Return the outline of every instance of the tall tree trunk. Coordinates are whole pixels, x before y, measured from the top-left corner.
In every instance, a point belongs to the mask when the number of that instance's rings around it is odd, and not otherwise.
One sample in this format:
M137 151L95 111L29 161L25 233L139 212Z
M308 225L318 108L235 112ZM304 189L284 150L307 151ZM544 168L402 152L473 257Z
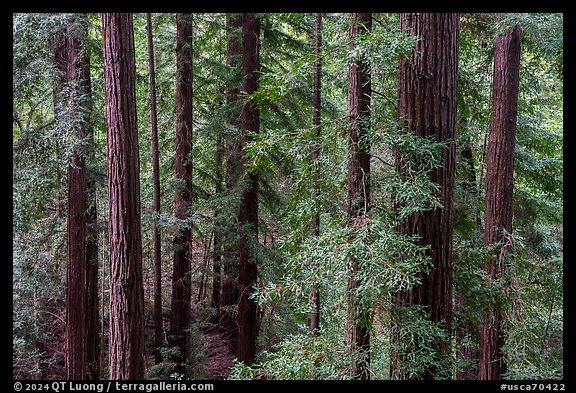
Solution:
M153 176L153 189L154 211L155 213L153 231L154 259L154 347L155 364L159 364L162 360L160 349L163 344L162 294L161 277L161 237L159 229L160 203L160 184L159 163L158 136L156 98L155 65L151 13L146 13L147 23L148 53L149 70L150 92L150 112L152 136L152 154Z
M67 273L67 320L66 353L67 375L68 379L98 379L100 372L99 353L98 267L95 193L93 181L88 177L85 163L86 157L93 149L91 118L91 93L89 51L86 45L88 30L88 22L85 14L77 14L70 18L64 39L60 44L65 58L59 58L60 71L67 71L61 77L61 84L66 80L67 88L61 86L59 95L66 91L67 102L70 112L70 118L67 123L71 128L77 144L73 151L72 160L68 168L68 250ZM81 141L87 138L89 143L83 149ZM57 102L64 98L62 95Z
M238 280L237 248L233 246L236 235L236 222L230 230L230 225L225 232L222 269L222 295L221 304L229 307L223 314L222 326L230 342L231 350L235 353L237 344L237 326L235 314L230 310L230 306L237 305L239 297ZM233 78L239 82L226 88L226 101L230 109L227 119L227 127L234 130L241 128L238 100L239 86L241 82L241 73L239 69L241 52L241 14L226 14L227 49L227 64L233 72L238 68L238 78ZM227 190L230 194L236 186L239 173L240 148L240 135L234 135L227 142L227 148L225 181Z
M213 261L213 279L212 288L211 307L215 309L215 311L213 322L217 323L220 319L221 295L222 285L221 280L222 266L222 227L220 215L221 211L218 207L215 211L215 222L212 257ZM220 133L216 136L215 163L215 190L216 194L221 194L222 192L223 175L222 170L224 151L223 140L222 134Z
M370 119L371 86L370 67L363 59L353 59L349 65L348 100L349 127L348 134L349 157L348 176L348 225L353 228L367 225L369 219L368 215L370 208L370 147L366 140ZM356 276L359 271L359 260L354 256L349 261L347 329L347 341L354 360L352 371L353 378L370 379L370 337L371 311L362 306L357 292L362 283ZM372 13L352 13L348 31L349 39L349 50L354 51L358 35L370 33L372 28Z
M192 200L192 163L193 115L192 99L193 95L192 54L192 14L184 14L180 13L176 15L177 29L177 37L176 50L177 62L176 85L176 176L182 183L176 194L175 203L175 215L180 224L174 239L174 265L172 283L171 319L170 326L171 346L178 346L181 354L174 359L179 363L185 363L188 355L188 331L191 318L190 302L191 298L191 253L192 235L191 224L185 222L188 218Z
M258 327L257 318L257 305L251 297L257 277L257 262L255 250L258 242L258 174L254 171L247 172L248 160L246 153L246 145L250 139L248 132L259 132L259 110L254 102L248 101L243 104L241 117L242 127L242 163L240 167L241 173L247 183L243 191L239 219L240 230L239 243L239 280L240 294L238 310L238 331L237 352L238 360L250 366L254 362L256 350L256 340ZM242 61L243 91L248 95L254 93L258 87L259 56L260 44L259 40L260 28L259 18L254 13L244 13L242 17Z
M109 379L114 380L144 379L144 315L140 209L140 182L135 80L135 61L133 27L133 16L129 13L102 13L103 35L104 73L108 154L108 197L109 203L108 226L110 249L110 300Z
M321 59L322 37L322 13L316 13L316 20L314 37L315 53L315 58L313 68L314 72L313 89L313 118L312 123L316 133L316 138L315 145L312 152L312 159L316 167L313 179L313 197L318 204L319 196L317 183L320 169L319 168L321 146L320 142L321 130L321 87L322 65ZM313 310L310 317L310 330L313 335L318 335L320 326L320 289L315 285L312 290L312 294ZM311 230L313 236L319 236L320 232L320 214L318 211L314 217ZM316 263L314 268L318 269L318 263Z
M66 344L66 367L68 379L82 380L86 378L86 326L85 322L86 314L86 249L87 245L86 228L86 195L87 189L85 159L85 152L80 142L85 138L87 133L82 93L82 67L81 44L78 37L77 21L72 18L68 22L66 34L66 58L68 87L66 89L68 98L67 105L70 110L70 118L68 124L76 140L68 170L68 215L67 224L68 246L67 271Z
M452 308L452 248L453 226L453 190L456 154L455 144L456 130L458 54L459 36L459 15L454 13L407 13L400 16L401 29L411 35L420 37L412 56L402 60L399 69L399 117L408 127L409 131L419 136L431 137L436 141L449 141L449 145L442 150L441 166L432 170L428 175L431 180L439 185L442 207L409 215L398 227L400 233L420 236L419 244L430 247L427 252L433 262L429 274L420 274L421 284L397 293L395 297L396 306L425 305L432 321L441 323L449 339L451 330ZM407 359L393 351L391 357L391 377L402 379L407 377L403 363ZM436 347L439 355L447 355L450 351L450 342L441 340ZM420 378L434 379L438 370L430 365ZM402 320L393 321L392 342L398 342L397 329L401 328ZM405 159L400 155L396 165L402 175Z
M98 244L97 209L95 182L92 175L86 170L86 209L85 213L86 227L86 309L86 345L85 349L86 373L86 379L99 379L101 374L100 353L100 334L98 272ZM86 14L79 14L75 16L74 30L70 36L69 50L76 54L70 70L71 76L76 78L75 84L78 93L79 107L81 119L79 124L86 129L83 133L87 139L85 154L87 159L94 159L93 125L91 116L92 110L92 96L90 66L90 50L87 44L88 36L88 18Z
M512 232L513 183L514 153L518 99L522 30L518 25L496 37L494 56L494 70L492 100L492 111L486 173L486 202L484 216L484 245L500 244L491 257L487 258L487 272L492 280L498 280L505 272L506 257L510 252L510 245L506 236ZM480 334L480 354L478 378L482 380L500 380L507 369L505 354L503 350L505 333L502 324L502 312L497 306L489 305Z
M457 343L456 358L465 365L458 369L456 379L459 380L477 380L477 371L476 367L479 357L479 345L478 338L479 328L473 319L467 317L471 311L467 308L468 297L456 289L456 300L454 305L456 314L460 316L460 321L456 328ZM470 197L475 197L477 193L476 173L474 165L474 159L469 138L466 138L462 149L460 155L467 167L468 175L468 179L462 181L462 188L469 193ZM480 225L480 216L474 212L474 218L479 227Z

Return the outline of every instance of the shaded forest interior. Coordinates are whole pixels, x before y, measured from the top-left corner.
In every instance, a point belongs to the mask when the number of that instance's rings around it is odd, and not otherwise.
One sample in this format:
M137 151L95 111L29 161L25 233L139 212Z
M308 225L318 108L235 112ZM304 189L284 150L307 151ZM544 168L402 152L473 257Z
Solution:
M13 375L14 379L89 380L271 379L452 380L563 379L563 14L551 13L206 13L148 14L15 13L13 17Z

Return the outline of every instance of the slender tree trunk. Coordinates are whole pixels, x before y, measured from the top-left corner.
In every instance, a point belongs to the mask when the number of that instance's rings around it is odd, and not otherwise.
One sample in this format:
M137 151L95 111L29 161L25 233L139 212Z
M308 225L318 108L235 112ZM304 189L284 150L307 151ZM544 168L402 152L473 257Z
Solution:
M100 336L98 270L98 238L96 192L93 176L86 169L86 209L85 213L86 229L86 310L86 344L85 351L86 379L99 379L101 374L100 353ZM75 85L78 96L78 106L80 113L80 126L85 128L84 134L87 139L85 154L87 159L93 159L94 152L93 128L91 115L92 109L92 96L90 66L90 50L86 43L88 39L88 19L86 14L78 14L73 25L74 30L70 36L69 49L75 56L69 68L70 78L75 77Z
M155 364L159 364L162 360L160 349L163 344L162 294L161 277L161 237L159 229L159 217L161 212L160 199L160 184L159 163L158 136L156 98L155 65L151 13L146 13L147 23L148 53L149 70L150 92L150 110L152 138L153 190L154 210L155 214L153 230L154 260L154 346Z
M458 53L459 37L459 15L454 13L407 13L400 16L401 29L411 35L420 37L412 56L402 60L399 69L399 115L410 131L419 136L431 137L438 141L449 141L449 145L442 150L441 166L432 170L428 175L431 180L439 185L442 207L409 215L399 226L399 232L409 235L418 235L420 245L429 246L428 254L432 261L432 268L428 274L421 273L421 284L397 293L395 299L396 306L425 305L432 321L441 323L449 339L451 330L452 308L452 248L453 226L453 190L456 154L455 144L456 130ZM402 379L407 377L403 363L407 360L401 355L392 350L391 359L391 378ZM437 345L437 353L442 356L450 353L450 341L440 341ZM398 343L398 329L402 328L402 320L393 320L392 341ZM434 379L438 370L431 365L420 378ZM405 159L400 154L397 161L397 169L401 175L404 171Z
M213 281L212 286L211 307L215 309L215 315L213 321L215 324L219 319L219 310L221 303L221 261L222 257L221 248L220 233L215 233L220 231L219 227L215 228L212 257L213 263Z
M192 56L192 14L180 14L176 14L177 29L177 41L176 48L177 62L176 85L176 176L182 183L176 194L175 203L175 214L180 226L174 239L174 266L172 284L171 318L170 325L171 346L177 346L180 350L180 355L174 358L179 363L184 363L188 355L188 331L191 318L190 314L191 288L191 253L192 235L191 224L185 222L188 218L192 200L192 164L193 114L192 99L193 95Z
M235 221L232 231L228 225L223 241L223 253L224 259L222 265L222 295L221 304L229 308L223 314L222 326L230 342L231 351L235 352L237 344L237 326L235 314L230 310L231 306L237 305L239 297L238 280L237 248L235 244L237 223ZM227 47L227 65L234 71L238 68L238 83L226 88L226 101L230 109L227 121L228 128L234 130L240 130L240 113L238 101L239 86L241 82L240 62L241 50L241 14L226 14ZM227 192L231 193L236 186L239 173L240 149L240 134L231 137L227 142L227 151L225 180Z
M476 366L479 358L479 347L478 336L479 328L475 322L467 316L471 314L467 306L469 298L456 289L455 313L460 316L460 321L456 328L457 344L457 348L456 355L457 359L465 364L465 365L457 370L457 380L477 380L477 374ZM461 153L461 157L468 168L468 179L462 182L462 188L469 193L470 197L475 197L477 194L476 174L470 140L466 139ZM478 214L474 213L474 217L479 227L480 225L480 218Z
M104 76L108 155L108 195L109 203L108 226L110 249L110 300L109 379L114 380L144 379L144 315L140 209L140 183L135 78L135 61L133 27L133 18L131 13L102 13L103 33Z
M321 86L322 66L321 59L322 37L322 13L316 13L316 19L314 39L315 45L315 58L313 67L314 71L313 92L313 119L312 123L316 133L316 139L314 148L312 152L312 159L316 167L313 179L313 195L317 204L319 200L319 195L317 183L320 170L319 166L321 147L320 139L321 133ZM313 310L310 317L310 330L313 335L318 335L320 326L320 289L315 285L312 290L312 294ZM320 214L318 211L314 217L311 230L313 236L319 236L320 232ZM316 262L314 269L318 269L318 263Z
M95 379L99 377L99 334L97 232L95 233L96 210L93 180L89 180L84 159L92 151L92 131L90 115L91 105L90 99L91 93L89 53L85 45L87 37L88 22L85 14L78 14L71 17L68 23L65 38L60 44L65 58L59 58L60 71L66 71L60 82L66 81L67 87L60 86L59 96L66 91L67 105L70 110L70 119L66 122L71 128L77 144L73 151L72 160L68 168L68 250L67 273L67 320L66 353L67 375L68 379ZM89 143L84 149L81 140L88 138Z
M215 222L212 259L213 259L213 279L211 305L215 310L213 322L216 323L220 320L221 295L222 285L221 281L222 273L222 228L220 215L221 211L219 208L215 210ZM224 150L222 135L219 133L216 137L215 164L215 183L216 181L215 191L217 194L221 194L223 190L222 189L223 177L222 170Z
M257 304L250 297L254 290L253 286L256 282L257 276L257 262L255 250L258 242L258 174L254 171L247 172L248 160L246 153L246 145L250 139L247 132L259 132L259 110L254 103L248 101L243 104L241 119L242 125L242 163L240 167L241 173L247 183L242 195L239 219L240 230L239 245L239 277L240 295L238 313L238 331L237 352L238 360L248 365L253 364L256 352L257 322ZM242 17L242 61L243 91L249 95L255 92L258 87L259 53L259 43L260 24L259 19L254 13L244 13Z
M87 189L85 159L85 152L80 141L84 139L87 133L82 93L82 69L81 44L77 36L77 23L72 17L68 22L66 34L66 58L68 86L66 90L68 98L67 105L71 113L68 123L76 140L68 170L68 216L67 223L68 245L67 272L67 298L66 363L67 379L82 380L86 378L86 326L85 322L86 314L86 249L87 245L86 228L86 195Z
M370 120L371 85L370 66L361 59L353 59L349 65L348 100L349 127L348 134L349 157L348 176L348 225L353 228L367 225L369 221L368 215L370 207L370 147L365 139ZM354 256L349 262L347 328L347 340L353 359L352 374L354 378L363 379L370 379L370 337L371 311L362 306L357 292L362 283L356 276L359 271L359 260ZM359 34L370 33L372 28L372 13L352 13L348 31L349 39L349 50L354 51Z
M463 188L467 191L471 193L472 195L476 195L476 171L475 171L473 155L471 145L469 138L468 137L464 143L463 148L461 152L461 157L465 162L468 167L468 181L463 183Z
M496 37L494 56L494 71L492 101L492 112L487 160L486 181L486 202L484 216L484 245L501 244L490 258L487 258L487 272L492 280L498 280L505 272L506 259L511 250L507 237L512 231L513 183L514 153L518 99L522 30L518 25ZM482 380L500 380L507 369L505 354L503 350L505 333L502 321L502 312L497 306L489 305L480 334L480 354L478 378Z

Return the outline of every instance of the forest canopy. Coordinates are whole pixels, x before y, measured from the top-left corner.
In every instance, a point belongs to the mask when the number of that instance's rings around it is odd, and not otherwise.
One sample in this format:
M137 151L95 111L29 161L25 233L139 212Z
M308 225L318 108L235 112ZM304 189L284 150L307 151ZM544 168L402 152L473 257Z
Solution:
M13 13L13 379L156 379L167 380L342 379L563 380L563 14L559 13L53 13Z

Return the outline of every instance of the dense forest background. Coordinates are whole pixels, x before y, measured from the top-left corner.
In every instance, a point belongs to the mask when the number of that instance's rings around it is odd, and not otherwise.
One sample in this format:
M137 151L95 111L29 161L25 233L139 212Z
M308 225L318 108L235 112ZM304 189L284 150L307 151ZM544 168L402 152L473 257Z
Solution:
M509 14L280 13L108 14L13 13L13 378L25 379L563 379L563 15L555 13Z

